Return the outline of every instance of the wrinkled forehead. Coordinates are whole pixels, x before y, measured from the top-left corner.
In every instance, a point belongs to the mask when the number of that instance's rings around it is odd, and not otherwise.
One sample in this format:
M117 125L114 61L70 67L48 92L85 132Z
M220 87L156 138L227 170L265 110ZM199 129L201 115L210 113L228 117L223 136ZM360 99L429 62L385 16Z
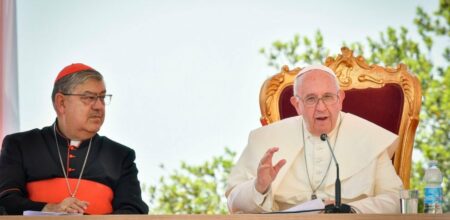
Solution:
M302 96L312 95L322 95L325 93L336 93L339 89L339 87L335 77L321 70L311 70L301 75L298 79L298 94Z

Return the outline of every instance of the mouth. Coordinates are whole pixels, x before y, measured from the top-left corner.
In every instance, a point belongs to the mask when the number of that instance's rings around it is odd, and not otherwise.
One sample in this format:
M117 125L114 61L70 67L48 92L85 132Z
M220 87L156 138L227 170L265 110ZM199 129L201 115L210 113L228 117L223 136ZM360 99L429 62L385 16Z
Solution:
M98 119L102 119L102 116L91 116L88 118L96 120Z
M320 117L315 117L316 120L321 121L325 121L330 117L326 116L322 116Z

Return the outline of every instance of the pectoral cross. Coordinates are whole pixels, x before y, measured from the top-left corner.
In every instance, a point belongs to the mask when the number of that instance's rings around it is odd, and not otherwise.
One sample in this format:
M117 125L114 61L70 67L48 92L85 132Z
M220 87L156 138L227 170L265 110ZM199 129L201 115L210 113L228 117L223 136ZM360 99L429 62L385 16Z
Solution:
M313 200L317 199L317 197L315 193L314 192L311 196L311 200Z

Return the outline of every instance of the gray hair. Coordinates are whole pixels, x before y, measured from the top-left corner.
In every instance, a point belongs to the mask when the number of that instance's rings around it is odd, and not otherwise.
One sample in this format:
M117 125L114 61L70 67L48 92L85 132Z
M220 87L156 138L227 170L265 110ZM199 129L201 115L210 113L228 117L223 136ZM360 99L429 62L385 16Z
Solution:
M94 79L99 81L103 81L103 77L99 72L92 70L84 70L86 71L82 71L68 75L62 78L55 82L51 97L54 104L55 100L55 97L58 92L63 93L70 93L77 86L83 83L89 79Z
M320 70L326 73L327 73L333 77L335 82L338 89L339 90L340 88L339 81L336 76L336 75L332 69L323 65L312 65L302 69L296 76L294 80L293 91L294 96L297 96L297 92L299 84L300 84L300 80L304 74L313 70Z

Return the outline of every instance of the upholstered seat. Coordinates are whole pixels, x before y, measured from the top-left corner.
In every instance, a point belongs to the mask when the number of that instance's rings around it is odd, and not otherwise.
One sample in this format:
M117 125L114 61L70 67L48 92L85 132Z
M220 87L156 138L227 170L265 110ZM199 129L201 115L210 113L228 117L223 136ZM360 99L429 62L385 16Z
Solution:
M328 56L324 64L334 70L340 82L341 89L347 94L343 104L343 111L352 113L368 120L390 131L399 135L399 142L392 159L396 171L402 180L405 187L409 188L412 152L415 133L418 124L421 101L421 91L420 84L416 76L408 72L406 65L401 64L396 68L387 68L376 65L368 65L363 57L354 57L352 51L345 47L341 49L342 54L334 58ZM281 72L266 80L261 89L260 95L261 123L265 125L297 114L289 100L293 93L292 86L295 75L302 69L298 68L290 70L287 66L283 66Z

